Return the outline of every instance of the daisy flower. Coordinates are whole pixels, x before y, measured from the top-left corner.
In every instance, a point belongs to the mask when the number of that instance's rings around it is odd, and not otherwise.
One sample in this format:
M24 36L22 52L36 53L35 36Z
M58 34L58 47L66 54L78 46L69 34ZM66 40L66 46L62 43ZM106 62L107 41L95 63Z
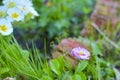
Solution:
M84 48L76 47L78 48L73 48L71 52L72 55L79 59L86 60L86 59L89 60L90 55L89 51Z
M21 3L24 4L28 5L29 6L33 6L32 1L33 0L21 0ZM26 3L27 3L28 4L26 4Z
M3 17L5 17L6 13L7 10L5 6L0 6L0 18Z
M32 7L29 8L29 13L27 14L30 14L32 19L36 16L40 16L39 15L36 10Z
M12 8L20 4L21 1L19 0L3 0L4 7L5 6L8 8Z
M25 14L26 18L27 19L33 18L32 19L36 16L40 16L39 15L36 10L32 7L29 7L28 11L27 9L27 14Z
M13 31L13 29L11 23L9 22L5 19L1 19L0 22L0 33L5 36L8 35L10 35Z
M20 9L23 14L26 15L31 11L29 9L32 7L29 5L23 4L16 7L19 9Z
M31 0L21 0L20 3L20 5L16 6L23 11L25 11L29 9L29 7L32 7L33 5Z
M17 21L24 20L24 14L21 12L22 11L17 8L12 8L7 11L7 12L9 16L9 18L11 18L14 22L14 20Z

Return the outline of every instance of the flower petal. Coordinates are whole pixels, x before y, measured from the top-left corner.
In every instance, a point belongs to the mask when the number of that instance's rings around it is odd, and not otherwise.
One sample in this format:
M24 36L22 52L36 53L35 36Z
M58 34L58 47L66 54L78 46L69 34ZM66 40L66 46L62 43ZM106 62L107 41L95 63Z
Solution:
M89 60L90 55L89 51L84 48L76 47L78 48L73 48L71 52L72 55L79 59L85 60L85 59Z

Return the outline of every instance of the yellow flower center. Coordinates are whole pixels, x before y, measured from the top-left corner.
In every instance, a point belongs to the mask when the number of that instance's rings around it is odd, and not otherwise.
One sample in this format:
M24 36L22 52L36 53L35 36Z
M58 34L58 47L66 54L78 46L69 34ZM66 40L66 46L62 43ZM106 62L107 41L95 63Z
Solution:
M32 12L28 13L25 17L26 20L28 20L34 15L31 13Z
M25 11L26 9L26 7L24 5L22 8L22 11Z
M49 7L53 4L51 2L47 2L47 6Z
M0 17L4 14L2 13L4 12L0 11Z
M77 54L81 56L83 53L84 52L80 52Z
M8 31L7 30L7 29L6 25L0 25L0 29L4 32Z
M16 4L12 1L10 2L9 3L9 7L14 7L15 5Z
M14 13L10 16L13 18L18 18L19 16L19 14L18 13Z
M32 17L34 15L31 13L32 12L28 13L29 17Z

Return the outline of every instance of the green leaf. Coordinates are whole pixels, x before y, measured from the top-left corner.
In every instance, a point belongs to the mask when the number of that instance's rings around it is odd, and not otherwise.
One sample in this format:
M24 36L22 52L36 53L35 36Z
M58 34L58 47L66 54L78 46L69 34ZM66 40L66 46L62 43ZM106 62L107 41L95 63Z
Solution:
M78 73L82 71L87 67L88 63L88 61L83 61L79 62L79 63L77 67L75 72Z
M102 54L100 50L96 44L94 43L92 43L91 46L92 46L92 50L94 55L101 55L102 57Z
M90 7L90 8L83 7L83 10L85 14L91 13L89 12L93 9Z
M54 80L49 76L44 76L39 80Z
M87 66L87 70L92 74L93 80L97 80L98 77L97 72L95 69L95 68L93 64L88 64ZM88 77L89 77L89 76L88 75Z
M54 59L50 61L50 67L52 71L58 75L60 75L60 64L58 60L56 59Z
M22 54L22 56L25 58L23 59L28 59L29 57L29 52L26 50L21 50Z
M77 74L76 74L71 78L74 80L82 80L81 76Z
M78 73L81 75L82 80L87 80L85 74L82 72Z
M66 71L63 75L62 77L61 75L61 80L69 80L70 79L72 75L70 71Z
M4 68L0 69L0 75L5 73L9 71L10 69L6 67L7 68Z

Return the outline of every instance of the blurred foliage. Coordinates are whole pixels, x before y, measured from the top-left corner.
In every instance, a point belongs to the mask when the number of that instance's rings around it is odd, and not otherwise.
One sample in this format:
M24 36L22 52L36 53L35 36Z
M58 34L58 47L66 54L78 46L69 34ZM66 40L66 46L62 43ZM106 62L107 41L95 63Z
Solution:
M29 38L36 39L34 38L45 37L51 39L57 36L59 36L67 32L68 36L76 36L78 35L81 28L82 28L83 24L82 22L87 19L88 16L91 12L93 8L95 1L96 0L80 0L82 1L76 0L56 0L33 0L33 3L35 8L38 12L41 15L33 20L29 20L29 18L27 21L18 23L14 23L14 25L17 29L16 32L17 32L25 38L29 40ZM19 30L20 27L23 30Z
M0 44L1 42L0 51L0 70L1 68L0 74L0 78L4 78L9 76L14 77L18 80L56 80L94 80L112 80L110 79L116 80L115 75L116 74L114 73L118 73L117 69L113 66L117 66L115 64L111 64L106 61L102 58L101 51L101 50L96 43L96 42L88 40L88 41L92 48L90 52L91 53L90 60L79 60L77 64L73 67L71 67L71 61L70 63L69 59L64 59L64 57L62 56L57 57L59 58L48 60L42 57L41 58L41 53L33 46L32 50L28 48L28 50L25 50L20 47L14 37L12 37L12 39L10 42L6 40L0 36L1 37ZM78 40L82 40L83 42L82 38L78 38ZM98 53L99 51L100 53ZM100 54L100 56L98 55ZM115 72L113 71L115 70ZM118 76L117 74L116 76Z
M106 29L100 29L100 31L94 30L93 32L93 28L91 25L91 21L89 25L89 23L83 24L87 20L91 13L96 0L43 0L33 0L33 3L35 8L41 16L35 18L34 20L30 20L26 16L27 20L26 21L17 23L15 21L14 25L15 29L14 34L15 36L21 44L25 45L25 41L29 43L27 44L32 46L32 50L31 48L26 50L22 49L25 46L20 47L16 40L13 37L10 42L5 40L6 39L1 38L0 43L1 43L0 50L0 77L4 78L8 76L13 76L17 78L22 78L26 80L29 79L34 80L38 79L39 80L79 80L87 80L85 79L92 80L114 80L119 79L120 74L119 76L120 63L119 58L120 60L120 48L117 48L113 45L117 45L120 46L120 24L117 24L116 28L111 30L108 28L112 27L108 25L107 24ZM40 48L44 48L44 53L45 53L51 49L49 49L45 48L51 46L50 43L53 39L54 41L56 36L57 37L58 43L63 37L74 36L74 37L79 36L79 34L84 25L89 26L88 31L90 31L89 38L90 39L81 37L77 38L78 41L90 46L91 48L90 47L91 56L89 61L79 61L79 62L75 67L71 67L71 64L69 60L63 60L65 59L61 56L55 59L49 60L50 56L46 55L45 57L41 56L44 55L41 53L33 46L32 45L31 39L36 41L32 44L37 44L35 45ZM107 34L107 30L112 34L108 35ZM52 45L53 46L56 44Z

